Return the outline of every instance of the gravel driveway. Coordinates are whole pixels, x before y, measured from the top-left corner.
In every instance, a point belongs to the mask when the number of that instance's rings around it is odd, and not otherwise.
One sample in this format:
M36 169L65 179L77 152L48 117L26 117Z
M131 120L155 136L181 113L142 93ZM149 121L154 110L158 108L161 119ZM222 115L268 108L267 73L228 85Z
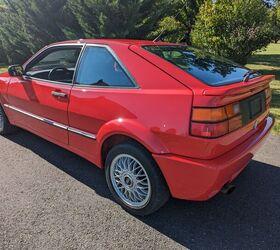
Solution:
M27 132L21 131L15 135L6 138L0 137L0 249L124 249L267 249L280 249L280 137L271 136L255 158L235 182L237 189L231 196L219 195L207 202L188 202L176 200L172 200L160 211L146 218L136 218L123 211L118 205L113 202L105 183L103 172L77 156Z

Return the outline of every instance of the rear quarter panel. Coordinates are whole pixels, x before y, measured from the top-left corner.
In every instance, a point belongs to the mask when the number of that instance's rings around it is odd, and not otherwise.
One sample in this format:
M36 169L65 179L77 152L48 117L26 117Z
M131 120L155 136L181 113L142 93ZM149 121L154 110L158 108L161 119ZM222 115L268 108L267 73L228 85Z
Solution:
M158 154L176 152L177 148L181 146L179 143L187 138L189 131L189 126L193 96L192 91L173 78L134 53L128 50L127 45L114 45L113 49L138 84L139 88L131 89L101 88L74 86L71 93L71 97L69 107L69 122L71 126L97 135L97 142L72 134L69 135L70 145L76 148L82 148L88 156L93 154L92 159L97 165L100 165L100 152L103 141L110 136L116 134L123 134L133 138L138 141L147 148L150 152Z
M275 78L272 76L265 76L251 80L245 83L243 82L217 87L210 86L203 83L191 75L165 60L145 50L138 45L131 45L129 49L154 65L161 69L193 92L193 107L218 107L239 101L262 91L269 86L269 82ZM174 144L172 140L167 142L171 148L173 153L181 156L185 156L198 159L214 159L228 152L242 143L255 134L261 129L265 122L265 117L269 114L265 112L264 116L258 118L259 125L258 129L254 129L253 123L251 123L236 131L216 139L210 139L195 137L189 134L185 137L177 137ZM159 135L164 137L164 134Z

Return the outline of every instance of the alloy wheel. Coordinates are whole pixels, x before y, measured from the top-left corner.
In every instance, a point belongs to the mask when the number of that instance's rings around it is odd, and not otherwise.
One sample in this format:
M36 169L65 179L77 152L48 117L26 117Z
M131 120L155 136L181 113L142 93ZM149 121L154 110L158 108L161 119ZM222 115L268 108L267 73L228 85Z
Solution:
M140 209L144 207L149 201L151 197L151 186L149 178L144 168L140 162L135 158L130 155L126 154L119 154L112 162L110 168L110 176L113 187L119 198L128 206L134 209Z

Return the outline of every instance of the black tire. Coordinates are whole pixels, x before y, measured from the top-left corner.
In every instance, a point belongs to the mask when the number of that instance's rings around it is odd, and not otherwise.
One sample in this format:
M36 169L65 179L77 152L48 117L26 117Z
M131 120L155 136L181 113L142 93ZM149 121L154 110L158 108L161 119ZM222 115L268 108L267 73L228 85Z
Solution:
M148 215L156 211L164 205L169 199L170 193L164 178L159 168L150 154L141 146L135 143L129 143L125 144L121 144L113 147L109 152L106 159L105 164L105 168L106 180L109 188L112 194L115 199L125 210L134 215L141 216ZM137 208L127 205L116 191L111 176L111 168L114 168L114 160L124 155L130 156L138 161L141 165L141 167L145 169L145 173L148 177L149 187L149 200L141 207L137 207ZM124 188L121 189L124 190Z
M10 134L16 131L16 127L10 124L10 123L2 107L0 105L0 135L3 135Z

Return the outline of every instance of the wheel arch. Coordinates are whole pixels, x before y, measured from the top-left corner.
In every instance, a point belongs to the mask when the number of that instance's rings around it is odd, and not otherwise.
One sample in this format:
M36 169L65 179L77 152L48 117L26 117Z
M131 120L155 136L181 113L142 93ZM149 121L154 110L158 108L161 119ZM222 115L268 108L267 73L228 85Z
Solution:
M114 134L105 139L101 147L101 163L102 168L104 167L106 158L107 155L112 148L117 145L127 143L135 144L139 146L149 153L151 153L150 151L139 142L133 138L129 136L122 134Z
M168 153L168 151L161 142L152 131L146 128L140 124L135 121L128 120L124 120L120 123L119 121L113 121L107 124L102 127L97 135L97 139L99 146L99 164L103 169L106 155L113 146L123 143L133 143L138 145L151 154L155 153L156 154L161 154Z

